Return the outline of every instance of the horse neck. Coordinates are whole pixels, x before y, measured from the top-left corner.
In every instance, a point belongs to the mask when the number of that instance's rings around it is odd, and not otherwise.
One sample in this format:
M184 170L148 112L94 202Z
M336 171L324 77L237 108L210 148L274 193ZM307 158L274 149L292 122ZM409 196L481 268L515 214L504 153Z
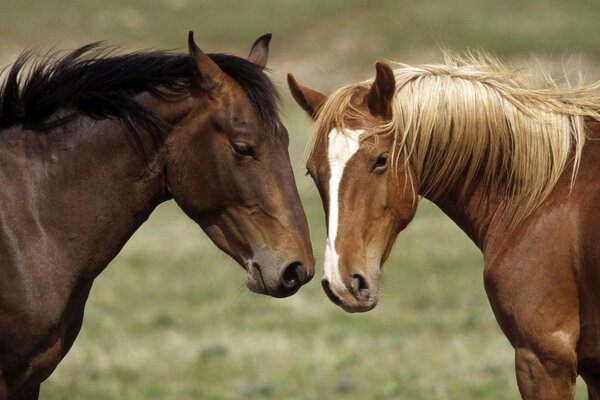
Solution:
M495 191L486 194L482 185L476 180L465 193L460 183L456 185L442 198L434 199L429 199L435 204L447 215L465 232L481 251L485 252L486 245L489 241L491 232L504 229L507 220L503 219L502 205L505 204L505 199Z
M132 148L120 123L110 120L97 121L83 116L65 126L46 133L14 129L7 132L3 152L7 158L19 152L27 156L12 163L1 175L16 188L13 199L7 199L7 204L17 198L22 206L13 211L21 215L21 223L5 227L3 238L11 240L16 236L24 239L13 263L20 264L19 254L28 255L35 254L29 262L51 263L75 276L96 277L118 252L133 233L149 216L155 207L168 197L160 153L149 138L143 140L145 158ZM10 212L10 207L3 208L2 214Z

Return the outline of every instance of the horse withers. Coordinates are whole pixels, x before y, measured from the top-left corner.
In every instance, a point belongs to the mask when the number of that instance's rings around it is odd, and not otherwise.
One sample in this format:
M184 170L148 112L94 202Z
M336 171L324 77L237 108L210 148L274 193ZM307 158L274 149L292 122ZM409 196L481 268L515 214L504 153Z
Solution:
M71 346L80 329L85 303L94 279L103 270L158 204L172 198L207 233L211 240L246 270L248 287L255 292L282 298L293 294L314 275L314 263L306 219L300 202L287 150L288 134L278 117L278 94L263 70L268 58L269 34L256 40L247 59L223 54L204 54L196 45L190 31L189 54L143 52L115 55L113 50L90 44L65 55L30 61L32 54L23 54L8 71L1 88L0 119L0 281L0 399L38 399L40 383L48 377Z
M294 98L317 121L307 165L323 199L328 222L323 287L329 298L349 312L370 310L377 305L380 270L399 232L414 218L419 195L435 202L474 242L484 254L484 278L486 291L498 323L514 348L518 386L523 399L571 399L574 395L576 377L579 373L586 382L590 399L600 399L600 246L600 215L596 206L600 203L600 84L562 90L554 81L539 89L511 69L486 55L449 59L446 64L419 66L402 65L394 71L383 62L377 62L375 79L345 86L329 97L301 85L289 74L288 82Z

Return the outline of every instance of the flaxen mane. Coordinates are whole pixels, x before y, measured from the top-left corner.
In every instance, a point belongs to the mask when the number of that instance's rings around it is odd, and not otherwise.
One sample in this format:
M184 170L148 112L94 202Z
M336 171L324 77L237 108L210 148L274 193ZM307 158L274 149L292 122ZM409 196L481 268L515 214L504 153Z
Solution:
M497 188L510 198L511 223L516 223L531 213L549 194L567 167L573 163L572 183L576 176L585 139L584 118L600 119L600 83L576 88L559 88L555 81L545 76L545 88L536 88L517 71L509 68L491 57L478 55L461 58L448 58L445 64L416 66L402 64L395 70L396 90L392 120L369 134L374 135L391 132L395 135L394 160L402 158L414 169L417 178L419 194L433 200L441 197L460 180L464 182L464 191L476 179L480 179L486 189ZM369 88L373 80L344 86L333 94L320 110L310 150L326 137L332 127L344 128L344 119L351 117L361 117L360 111L349 103L356 91Z

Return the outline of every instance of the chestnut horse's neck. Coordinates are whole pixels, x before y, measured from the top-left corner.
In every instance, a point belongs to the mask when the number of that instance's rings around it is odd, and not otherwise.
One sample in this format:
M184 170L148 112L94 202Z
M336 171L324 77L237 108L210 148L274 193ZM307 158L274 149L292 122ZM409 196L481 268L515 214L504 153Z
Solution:
M504 226L506 220L501 220L503 199L500 197L492 197L483 195L483 190L479 185L475 184L471 191L463 195L460 190L455 189L448 193L444 198L432 201L461 228L473 241L481 251L484 251L489 237L490 228L499 223Z
M600 136L600 123L588 119L585 124L587 139L586 144L583 149L580 169L572 186L572 177L573 165L569 164L546 200L529 216L516 226L511 227L509 213L506 209L511 200L506 196L501 194L502 190L493 190L486 195L482 184L476 180L465 194L460 181L444 198L432 200L432 201L463 230L484 253L491 241L497 243L503 237L509 237L510 233L523 229L534 218L548 209L568 200L572 202L577 200L577 193L587 185L597 185L596 174L593 165L597 165L598 143Z

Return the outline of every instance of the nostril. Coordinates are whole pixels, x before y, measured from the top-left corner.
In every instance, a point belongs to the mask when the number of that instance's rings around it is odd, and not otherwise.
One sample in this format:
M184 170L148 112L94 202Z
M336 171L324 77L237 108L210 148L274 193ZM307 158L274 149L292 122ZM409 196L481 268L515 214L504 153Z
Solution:
M368 281L366 279L362 274L356 273L351 275L350 281L350 285L353 292L358 299L367 299L370 293Z
M286 267L283 272L282 277L282 283L285 288L291 289L299 286L303 283L306 278L307 273L302 263L300 262L293 262Z

